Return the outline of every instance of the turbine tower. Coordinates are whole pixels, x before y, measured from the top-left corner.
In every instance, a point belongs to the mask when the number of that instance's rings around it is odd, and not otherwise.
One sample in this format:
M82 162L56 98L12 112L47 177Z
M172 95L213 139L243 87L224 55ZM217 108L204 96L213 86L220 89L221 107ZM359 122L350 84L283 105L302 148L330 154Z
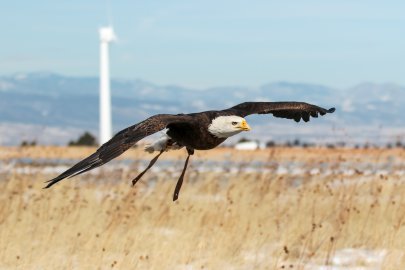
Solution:
M109 43L116 40L116 36L112 27L108 26L109 27L102 27L99 29L100 41L100 129L99 140L100 146L112 138L111 104L110 82L109 65Z

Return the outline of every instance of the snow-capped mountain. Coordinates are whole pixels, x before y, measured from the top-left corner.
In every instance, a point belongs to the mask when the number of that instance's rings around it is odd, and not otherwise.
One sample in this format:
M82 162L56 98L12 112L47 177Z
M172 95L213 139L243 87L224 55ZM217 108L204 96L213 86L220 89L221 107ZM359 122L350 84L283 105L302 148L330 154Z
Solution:
M376 138L363 133L380 132L380 136L389 136L389 132L385 135L381 135L381 127L393 132L392 136L403 136L405 127L405 120L402 116L405 112L405 87L392 84L383 84L363 83L348 89L336 89L325 86L310 84L283 82L270 83L257 87L220 87L201 90L189 89L178 86L161 86L139 80L112 80L111 86L112 92L113 124L115 132L156 113L184 113L215 109L223 109L245 101L305 101L325 107L337 107L336 113L328 117L317 119L303 127L299 126L297 134L309 138L319 138L319 127L325 128L338 140L353 139L360 134L366 139ZM25 138L29 140L29 133L19 137L17 133L12 141L2 133L5 126L26 125L34 127L81 131L89 130L97 134L98 122L98 77L69 77L51 73L31 73L0 77L0 144L14 144ZM285 138L281 130L285 129L292 136L297 136L294 128L296 124L283 120L262 116L249 119L253 124L259 124L256 132L252 136L263 138ZM57 138L48 138L48 142L65 143ZM41 140L37 137L45 136L43 132L36 135L34 139ZM274 131L266 135L266 126ZM341 135L347 133L353 135ZM67 135L62 137L66 140Z

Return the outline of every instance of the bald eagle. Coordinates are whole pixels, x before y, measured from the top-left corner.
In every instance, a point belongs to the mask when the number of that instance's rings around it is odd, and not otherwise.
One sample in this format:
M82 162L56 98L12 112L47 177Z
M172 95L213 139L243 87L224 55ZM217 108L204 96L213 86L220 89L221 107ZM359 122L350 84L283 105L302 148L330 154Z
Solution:
M244 118L245 117L252 114L271 114L276 117L292 119L298 122L302 119L306 122L310 121L310 117L316 117L334 112L336 108L326 109L317 106L302 102L245 102L230 108L218 111L207 111L196 113L171 115L173 114L161 114L155 115L141 122L127 128L119 132L110 140L97 149L96 152L76 164L58 176L48 181L45 188L48 188L60 181L66 178L75 176L96 168L119 156L135 144L140 140L161 130L166 130L166 135L144 149L149 152L159 152L150 162L146 169L131 181L133 185L155 164L161 154L166 151L179 149L185 147L188 154L181 174L176 185L173 197L173 201L177 200L183 180L190 156L194 154L194 150L208 150L216 147L230 137L244 131L249 131L250 127Z

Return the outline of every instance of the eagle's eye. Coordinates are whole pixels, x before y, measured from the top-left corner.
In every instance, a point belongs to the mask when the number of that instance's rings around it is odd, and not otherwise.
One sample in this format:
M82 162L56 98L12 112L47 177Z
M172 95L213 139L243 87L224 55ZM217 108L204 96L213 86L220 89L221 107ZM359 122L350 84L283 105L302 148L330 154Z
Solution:
M237 122L233 121L231 124L234 126L238 125L237 124Z

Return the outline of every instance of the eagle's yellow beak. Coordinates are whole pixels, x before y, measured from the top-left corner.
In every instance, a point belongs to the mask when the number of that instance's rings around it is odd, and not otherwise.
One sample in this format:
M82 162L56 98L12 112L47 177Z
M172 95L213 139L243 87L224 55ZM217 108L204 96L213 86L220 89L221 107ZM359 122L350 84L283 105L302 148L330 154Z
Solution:
M240 125L239 128L243 130L243 131L247 131L251 130L250 126L247 124L246 120L243 120Z

